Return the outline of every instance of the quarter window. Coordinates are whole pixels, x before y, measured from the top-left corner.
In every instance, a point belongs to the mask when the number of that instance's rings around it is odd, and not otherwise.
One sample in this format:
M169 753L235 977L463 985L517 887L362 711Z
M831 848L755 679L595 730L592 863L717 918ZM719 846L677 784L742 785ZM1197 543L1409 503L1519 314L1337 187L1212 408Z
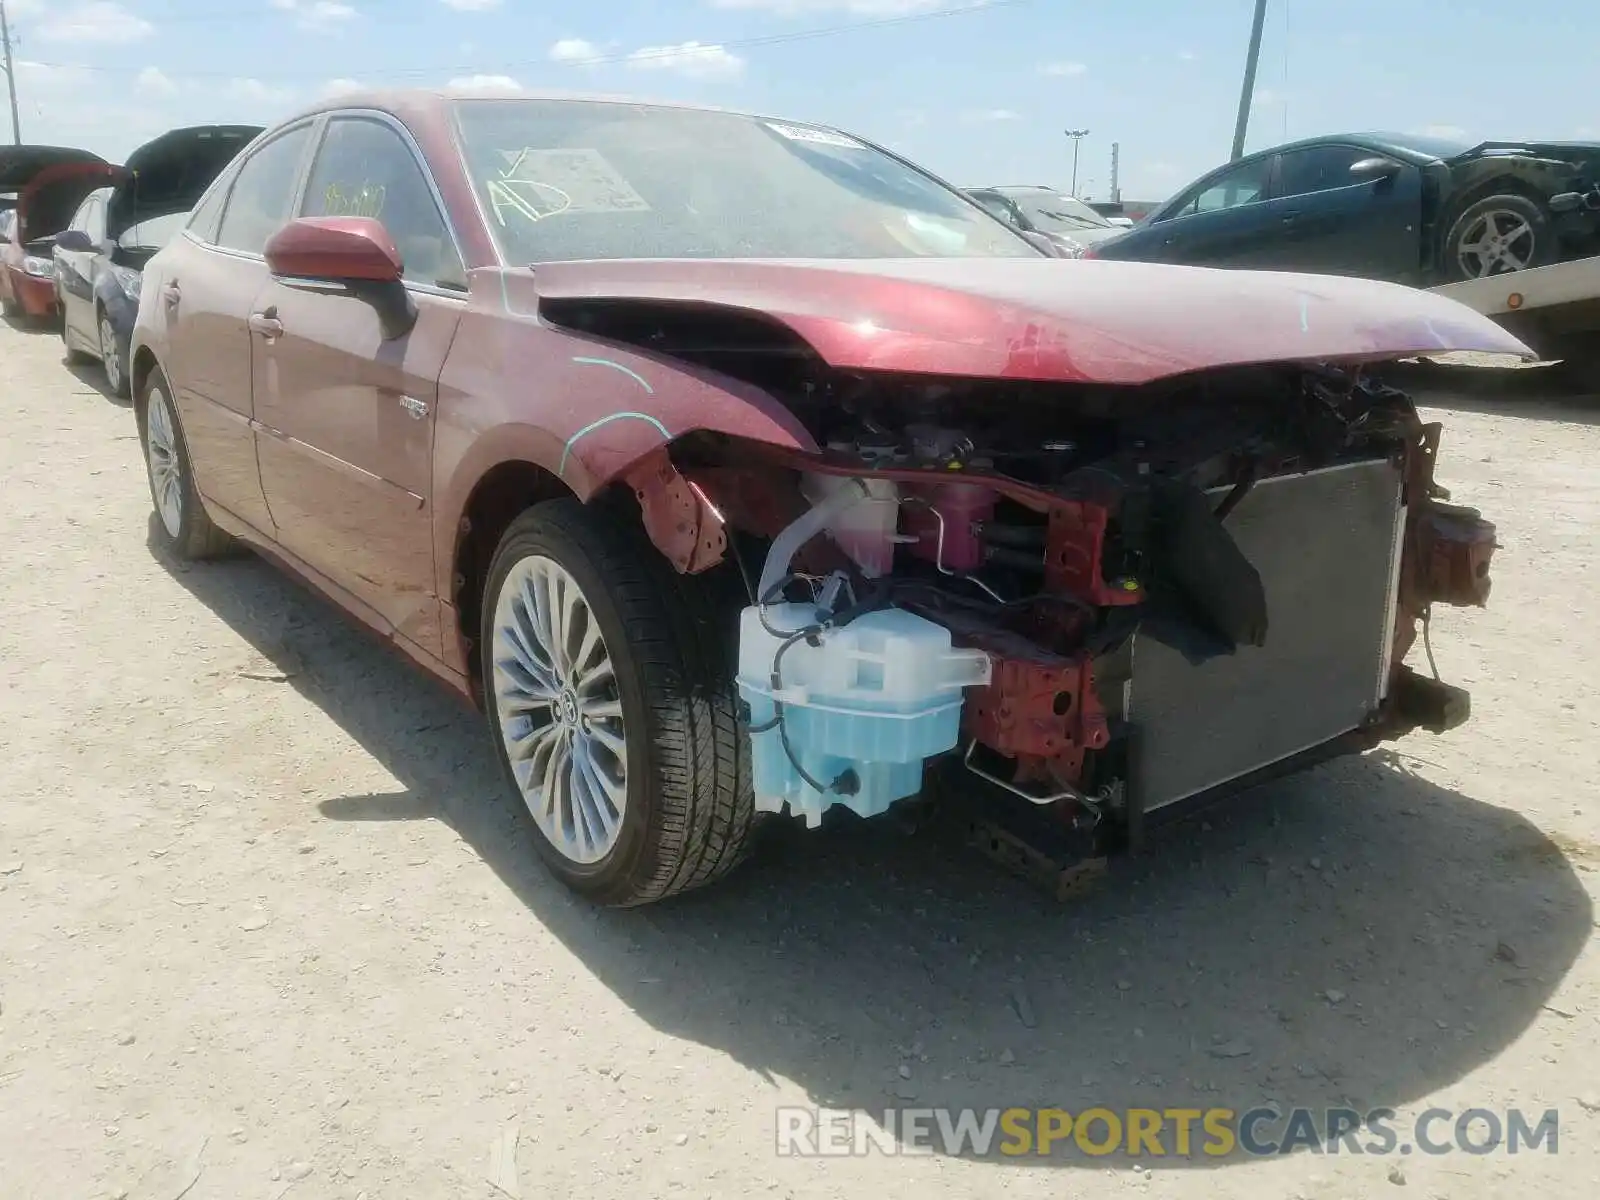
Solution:
M301 213L302 217L359 216L380 221L400 251L406 280L419 284L464 288L466 273L418 158L398 133L386 124L362 117L335 118L329 125L309 179Z
M311 129L308 124L289 131L263 146L244 163L236 176L222 220L217 242L224 248L261 255L268 240L290 219L299 170Z
M187 230L202 241L209 244L217 240L219 220L229 190L228 183L219 183L193 212L186 226Z

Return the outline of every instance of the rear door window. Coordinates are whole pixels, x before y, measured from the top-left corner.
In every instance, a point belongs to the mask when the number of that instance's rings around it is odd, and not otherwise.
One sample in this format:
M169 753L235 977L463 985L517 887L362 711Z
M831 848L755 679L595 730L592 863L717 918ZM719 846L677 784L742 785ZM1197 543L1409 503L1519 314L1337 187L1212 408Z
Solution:
M221 223L216 244L228 249L259 255L270 238L290 220L303 160L311 134L311 125L305 124L290 130L264 145L245 162L236 176Z

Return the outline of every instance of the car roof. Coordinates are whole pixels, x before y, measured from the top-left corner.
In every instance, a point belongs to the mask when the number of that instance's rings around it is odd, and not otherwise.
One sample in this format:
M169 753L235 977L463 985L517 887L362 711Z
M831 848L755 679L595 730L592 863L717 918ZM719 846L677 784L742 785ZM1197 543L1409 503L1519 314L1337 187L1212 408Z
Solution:
M486 85L436 88L359 89L341 93L304 108L292 120L321 113L357 109L370 109L403 117L409 113L441 109L459 101L492 102L563 101L613 104L627 106L717 113L824 128L832 128L820 122L770 116L753 112L678 100L657 99L625 94L556 90L511 90Z

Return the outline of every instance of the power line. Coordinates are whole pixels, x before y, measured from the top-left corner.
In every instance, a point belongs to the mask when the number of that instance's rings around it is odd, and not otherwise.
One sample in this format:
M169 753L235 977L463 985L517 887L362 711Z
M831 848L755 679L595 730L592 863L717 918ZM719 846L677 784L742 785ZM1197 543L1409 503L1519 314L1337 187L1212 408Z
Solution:
M377 69L359 73L380 78L420 78L440 75L522 70L532 67L586 67L667 60L694 53L683 48L687 44L701 51L747 49L851 34L860 31L907 25L1030 5L1033 0L974 0L959 6L913 14L736 39L703 41L584 58L555 60L547 58L498 63ZM56 62L39 62L39 66L106 75L138 75L148 67L88 66ZM251 76L263 81L324 78L327 72L293 72ZM232 79L240 74L235 71L176 72L174 77Z

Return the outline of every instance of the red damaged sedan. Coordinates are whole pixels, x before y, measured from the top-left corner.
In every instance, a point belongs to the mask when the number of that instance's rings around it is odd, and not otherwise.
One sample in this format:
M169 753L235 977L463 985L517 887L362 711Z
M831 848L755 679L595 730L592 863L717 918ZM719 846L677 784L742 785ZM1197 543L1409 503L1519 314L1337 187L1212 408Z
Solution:
M760 822L785 812L814 826L832 808L871 818L932 784L1038 845L1053 840L1093 859L1137 841L1147 827L1258 781L1422 728L1443 731L1467 718L1466 694L1405 663L1433 605L1484 603L1495 527L1432 482L1440 431L1366 368L1424 352L1527 350L1488 320L1440 296L1362 280L1057 259L915 165L836 129L727 112L616 101L403 92L341 98L260 136L212 186L177 239L147 264L131 371L159 538L180 558L213 557L241 543L265 551L482 709L537 850L562 881L601 904L643 904L717 879L740 860Z

